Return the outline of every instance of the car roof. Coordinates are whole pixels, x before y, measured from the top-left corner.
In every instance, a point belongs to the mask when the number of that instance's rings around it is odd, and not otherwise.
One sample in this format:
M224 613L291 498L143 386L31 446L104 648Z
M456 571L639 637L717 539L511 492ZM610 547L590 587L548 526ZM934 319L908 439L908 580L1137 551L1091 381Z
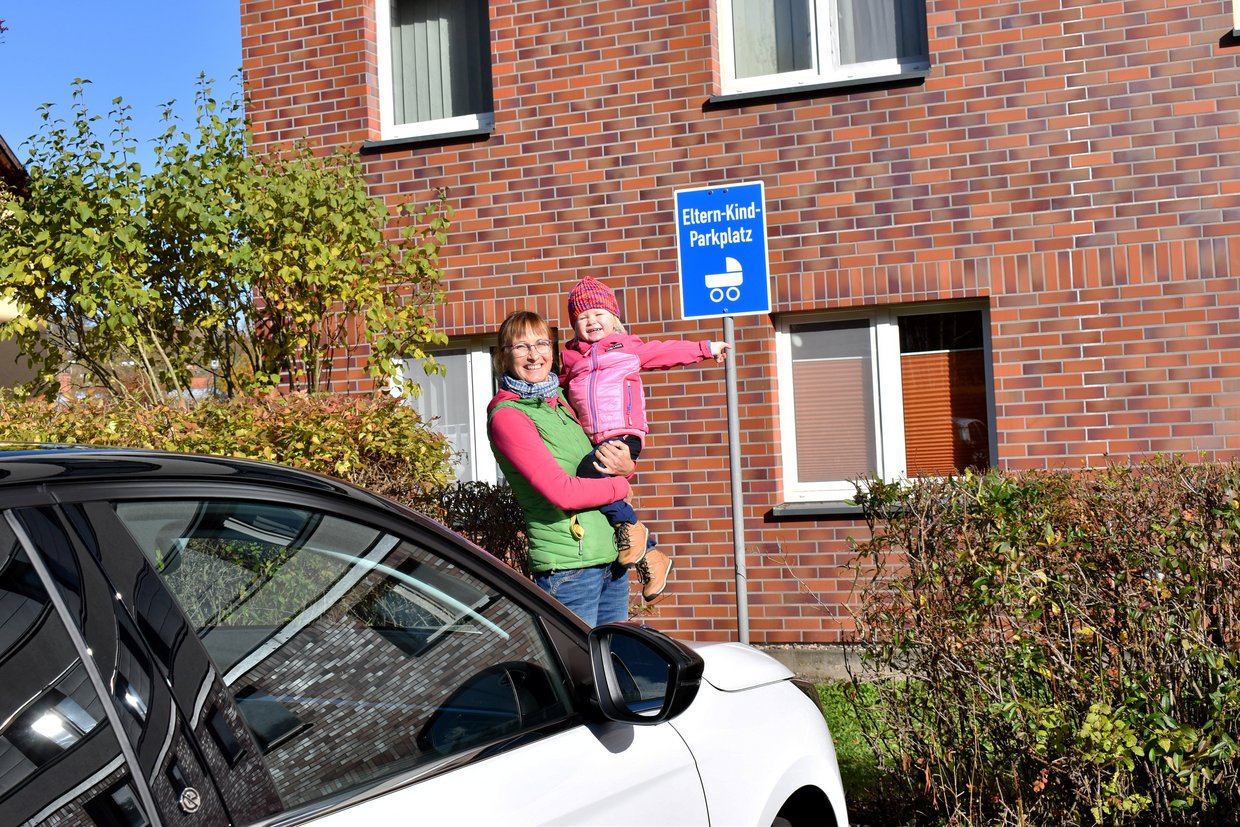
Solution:
M37 485L101 481L154 482L226 480L232 483L274 484L391 505L388 501L325 475L267 462L231 457L213 456L154 450L87 446L0 443L0 490Z
M507 564L438 521L415 509L353 485L319 473L259 460L155 450L80 445L22 444L0 442L0 510L5 507L3 494L24 488L88 485L93 482L176 483L222 483L240 485L273 485L331 497L383 510L399 518L476 547L482 559L497 567L508 568Z

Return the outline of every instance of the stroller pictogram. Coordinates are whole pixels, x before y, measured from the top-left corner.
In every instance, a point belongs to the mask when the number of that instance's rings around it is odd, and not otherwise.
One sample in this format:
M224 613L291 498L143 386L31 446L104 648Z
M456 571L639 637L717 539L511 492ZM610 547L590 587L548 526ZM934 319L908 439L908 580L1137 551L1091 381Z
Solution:
M710 298L712 302L719 303L726 297L729 301L735 301L739 299L740 295L739 285L743 283L743 270L739 261L730 257L725 257L725 272L705 275L705 286L710 289Z

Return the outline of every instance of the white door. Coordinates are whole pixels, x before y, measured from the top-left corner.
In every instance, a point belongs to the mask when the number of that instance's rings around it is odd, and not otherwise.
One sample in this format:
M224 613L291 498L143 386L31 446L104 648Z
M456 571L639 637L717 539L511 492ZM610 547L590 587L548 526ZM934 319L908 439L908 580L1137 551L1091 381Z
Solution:
M419 824L536 825L704 825L708 823L703 793L691 754L671 725L639 726L613 723L578 727L419 782L313 822L324 827L410 823L414 813Z
M113 512L148 554L180 602L231 695L252 739L238 729L234 735L259 752L283 810L301 824L353 797L358 802L320 818L321 823L370 827L399 824L707 824L704 795L693 757L671 725L581 724L580 699L537 615L508 593L517 583L473 573L440 556L412 525L404 538L349 516L272 499L197 499L117 502ZM245 789L227 792L244 800Z

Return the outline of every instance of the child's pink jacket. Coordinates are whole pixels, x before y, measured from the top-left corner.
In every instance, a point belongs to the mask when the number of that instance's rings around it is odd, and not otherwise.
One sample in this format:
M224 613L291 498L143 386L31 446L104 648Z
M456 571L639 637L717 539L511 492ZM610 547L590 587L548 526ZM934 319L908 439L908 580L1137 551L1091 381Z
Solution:
M584 429L595 445L614 436L634 435L643 440L648 429L640 371L644 370L665 369L692 364L712 357L709 341L670 340L644 342L631 334L616 333L592 344L574 338L566 344L562 354L561 383Z

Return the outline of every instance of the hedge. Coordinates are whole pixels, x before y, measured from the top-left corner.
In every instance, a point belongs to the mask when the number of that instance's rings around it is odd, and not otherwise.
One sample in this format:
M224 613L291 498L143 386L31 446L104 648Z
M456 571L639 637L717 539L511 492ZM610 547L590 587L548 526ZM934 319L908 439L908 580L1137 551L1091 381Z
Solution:
M528 575L523 516L508 487L477 482L453 483L451 448L445 439L422 421L414 409L389 396L294 394L202 400L189 404L144 405L133 402L98 399L52 402L30 399L0 398L0 442L74 444L139 448L240 457L277 462L334 476L388 497L443 522Z
M190 404L143 405L123 400L84 399L75 401L7 400L0 402L0 440L12 442L82 444L178 451L274 461L338 477L406 502L413 502L451 481L450 449L445 439L423 423L414 409L386 396L344 396L295 394L201 400Z
M895 485L872 482L857 492L871 535L856 544L858 573L863 573L857 620L867 675L879 674L877 700L864 709L885 776L937 822L957 824L1235 824L1240 803L1240 467L1166 458L1131 467L1117 466L1076 474L1049 472L989 473Z

